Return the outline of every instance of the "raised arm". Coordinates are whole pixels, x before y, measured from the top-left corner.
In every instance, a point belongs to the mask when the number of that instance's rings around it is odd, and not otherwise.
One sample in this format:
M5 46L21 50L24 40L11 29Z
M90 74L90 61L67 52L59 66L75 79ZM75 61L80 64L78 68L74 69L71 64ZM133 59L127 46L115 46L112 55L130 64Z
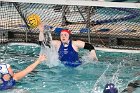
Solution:
M39 32L40 30L39 35L39 44L42 45L43 45L43 47L49 46L48 47L50 48L51 45L50 44L52 39L51 34L49 31L50 30L46 28L46 30L44 24L42 23L38 26ZM44 31L45 30L47 31ZM44 36L44 34L45 34L45 35Z
M14 74L13 79L14 77L14 80L18 81L19 80L26 76L26 75L35 69L38 64L39 64L46 59L45 55L40 55L40 56L35 62L30 65L25 69L19 72Z
M44 33L44 24L42 23L38 26L39 32L40 30L39 35L39 41L41 41L45 40Z

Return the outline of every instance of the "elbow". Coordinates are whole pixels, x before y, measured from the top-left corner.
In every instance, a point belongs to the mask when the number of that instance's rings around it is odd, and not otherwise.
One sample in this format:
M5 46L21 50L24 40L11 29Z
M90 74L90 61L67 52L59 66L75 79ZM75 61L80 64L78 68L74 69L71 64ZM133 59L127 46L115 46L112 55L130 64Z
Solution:
M95 49L91 44L87 43L85 43L84 48L85 49L89 50L90 51L95 50Z

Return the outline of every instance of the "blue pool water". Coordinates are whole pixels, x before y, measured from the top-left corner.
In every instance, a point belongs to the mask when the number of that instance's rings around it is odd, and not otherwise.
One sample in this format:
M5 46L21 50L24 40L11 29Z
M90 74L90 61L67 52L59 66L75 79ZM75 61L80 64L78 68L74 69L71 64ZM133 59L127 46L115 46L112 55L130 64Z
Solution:
M17 82L16 86L12 89L4 91L0 91L0 93L102 93L104 85L109 82L113 82L119 90L120 91L121 91L126 87L129 82L135 80L140 79L138 75L137 77L135 74L140 71L140 53L131 53L113 52L101 50L97 50L97 55L99 59L99 62L93 62L87 59L85 55L82 55L87 53L87 51L81 50L80 51L80 57L81 55L84 62L84 64L76 68L72 68L64 67L64 66L60 64L56 66L49 67L46 63L46 62L41 63L34 71L21 80ZM18 44L18 45L14 44L11 44L7 45L0 45L0 60L1 62L5 62L11 64L12 67L15 72L17 72L25 68L35 60L38 56L40 52L40 47L37 45L31 45L33 44L27 45L22 45ZM139 92L134 92L136 93L140 93L138 89Z

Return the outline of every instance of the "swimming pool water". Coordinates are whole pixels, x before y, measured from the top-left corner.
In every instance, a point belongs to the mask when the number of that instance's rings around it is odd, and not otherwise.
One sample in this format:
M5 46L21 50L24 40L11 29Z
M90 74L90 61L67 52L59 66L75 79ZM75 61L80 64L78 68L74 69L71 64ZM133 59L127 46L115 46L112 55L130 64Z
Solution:
M83 54L87 52L88 51L80 50L80 56L84 56L83 59L85 61L84 64L76 68L69 68L62 65L55 66L50 68L51 67L47 66L45 62L41 63L36 69L21 80L17 82L16 86L12 89L4 91L0 91L0 93L102 93L104 85L109 82L111 82L115 83L117 88L121 91L125 88L130 81L139 79L139 77L134 75L140 71L140 54L138 53L130 53L112 52L108 52L101 50L97 50L97 55L99 59L99 62L92 62L88 60L87 59ZM17 72L25 68L30 64L34 62L38 56L40 51L40 47L36 45L1 45L0 48L0 60L1 62L5 62L11 64L12 67L15 72Z

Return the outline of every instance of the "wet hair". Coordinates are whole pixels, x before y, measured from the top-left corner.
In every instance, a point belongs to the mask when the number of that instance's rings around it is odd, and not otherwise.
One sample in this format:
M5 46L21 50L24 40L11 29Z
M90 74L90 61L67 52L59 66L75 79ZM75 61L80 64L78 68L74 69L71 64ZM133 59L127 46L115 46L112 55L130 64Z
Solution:
M118 93L118 89L114 87L116 86L112 83L107 83L109 84L106 84L104 89L103 92L104 93Z

